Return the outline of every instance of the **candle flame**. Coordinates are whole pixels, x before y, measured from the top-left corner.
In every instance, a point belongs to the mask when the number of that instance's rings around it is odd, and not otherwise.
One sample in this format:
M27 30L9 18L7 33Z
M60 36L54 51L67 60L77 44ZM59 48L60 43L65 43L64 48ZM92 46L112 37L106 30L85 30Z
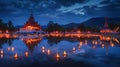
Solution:
M65 57L67 56L67 52L65 50L63 54L64 54L64 58Z
M50 53L50 49L48 49L47 53L48 51L48 56Z
M42 46L42 50L46 49L44 48L46 47Z
M18 59L18 55L19 54L15 53L14 58L16 61Z
M60 57L60 56L57 52L56 56L56 60L59 61Z
M12 47L11 50L14 51L14 47Z
M2 50L1 49L0 54L3 54L5 52Z
M28 57L29 54L27 50L25 53L26 58L27 57Z

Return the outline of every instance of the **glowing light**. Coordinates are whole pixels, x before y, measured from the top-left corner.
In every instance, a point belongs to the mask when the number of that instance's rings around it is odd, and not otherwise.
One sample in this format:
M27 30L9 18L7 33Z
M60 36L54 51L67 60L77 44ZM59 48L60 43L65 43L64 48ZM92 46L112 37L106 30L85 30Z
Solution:
M56 56L56 60L59 61L60 60L60 56L57 52Z
M14 47L12 47L11 50L14 51Z
M8 29L7 31L6 29L6 33L9 33Z
M104 44L102 44L102 48L104 48Z
M97 43L99 42L95 41L95 45L99 44Z
M50 55L50 49L47 50L48 55Z
M85 40L85 44L87 45L87 40Z
M63 53L64 57L68 56L67 55L67 52L65 50Z
M111 46L114 47L114 43L111 43Z
M42 50L43 54L45 51L46 50Z
M3 54L1 54L0 57L3 58Z
M74 51L77 49L73 48L73 52Z
M75 53L76 48L71 49L73 50L73 53Z
M18 55L19 54L15 53L14 58L16 61L18 59Z
M25 53L26 58L27 57L28 57L29 54L27 50Z
M10 47L8 47L8 51L10 51Z
M45 50L45 48L46 47L42 46L42 50Z
M2 50L1 49L0 54L3 54L5 52Z
M79 45L82 46L83 43L81 41Z

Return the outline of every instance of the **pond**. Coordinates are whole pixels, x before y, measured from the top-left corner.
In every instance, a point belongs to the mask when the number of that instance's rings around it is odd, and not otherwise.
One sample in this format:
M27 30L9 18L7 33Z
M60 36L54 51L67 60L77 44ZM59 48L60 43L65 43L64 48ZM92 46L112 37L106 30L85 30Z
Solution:
M65 66L74 67L72 66L79 67L109 67L119 67L120 65L120 48L119 39L112 37L103 37L105 36L97 37L76 37L55 37L49 36L49 37L31 38L0 38L0 67L37 67L43 66L44 67L67 67Z

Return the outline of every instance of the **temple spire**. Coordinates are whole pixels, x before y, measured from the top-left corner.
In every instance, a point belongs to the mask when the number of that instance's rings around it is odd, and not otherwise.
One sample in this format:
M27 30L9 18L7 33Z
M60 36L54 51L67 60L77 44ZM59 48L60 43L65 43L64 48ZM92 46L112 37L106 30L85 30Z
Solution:
M31 8L30 12L30 16L33 16L33 12Z
M105 22L104 27L107 28L108 28L108 24L107 17L105 17Z

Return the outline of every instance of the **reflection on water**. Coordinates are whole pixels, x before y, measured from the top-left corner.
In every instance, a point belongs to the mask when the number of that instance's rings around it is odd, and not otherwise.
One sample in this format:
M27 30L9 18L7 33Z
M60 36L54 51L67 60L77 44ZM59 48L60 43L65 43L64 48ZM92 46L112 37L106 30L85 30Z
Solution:
M104 66L106 65L103 61L110 61L114 60L115 63L110 63L107 65L113 65L118 66L119 64L120 56L119 52L120 50L120 46L119 42L120 40L114 37L110 37L101 35L102 36L82 37L60 37L48 36L41 38L23 38L19 39L3 38L0 39L0 65L2 62L2 60L7 60L9 61L15 59L13 60L17 61L15 60L24 62L23 63L27 60L24 61L23 59L32 59L29 62L31 61L36 62L36 60L43 63L48 61L49 62L55 60L58 62L58 61L63 60L67 58L71 59L75 61L79 61L91 64L91 65L95 65L93 63L99 64L98 67L100 64ZM107 59L104 58L107 56ZM114 59L111 59L112 58ZM7 62L6 63L7 65Z

